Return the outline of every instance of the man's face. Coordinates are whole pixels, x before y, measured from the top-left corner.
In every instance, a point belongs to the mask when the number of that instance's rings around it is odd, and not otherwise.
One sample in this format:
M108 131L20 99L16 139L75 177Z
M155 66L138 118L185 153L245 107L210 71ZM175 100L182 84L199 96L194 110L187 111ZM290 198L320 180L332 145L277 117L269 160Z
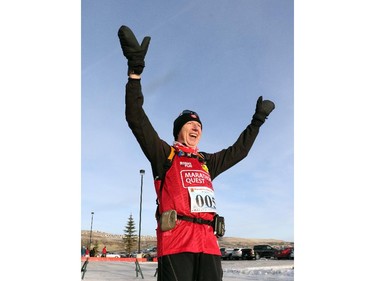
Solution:
M201 125L199 122L195 121L190 121L184 124L184 125L179 132L177 141L181 143L183 143L189 147L194 148L196 148L200 140L202 131Z

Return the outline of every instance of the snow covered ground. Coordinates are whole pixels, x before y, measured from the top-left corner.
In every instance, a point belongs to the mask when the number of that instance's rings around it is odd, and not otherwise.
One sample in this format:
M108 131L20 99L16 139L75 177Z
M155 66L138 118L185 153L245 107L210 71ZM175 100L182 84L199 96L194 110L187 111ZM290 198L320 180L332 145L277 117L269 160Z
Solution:
M222 264L224 275L223 281L245 280L262 281L294 281L294 261L285 260L262 260L251 261L223 261ZM88 263L86 272L84 276L84 280L89 281L104 281L135 280L156 281L156 274L157 262L148 262L140 263L140 266L142 273L136 271L135 263L121 262L95 262L93 261Z
M294 261L284 261L260 260L258 261L245 261L227 262L223 262L222 264L224 275L223 281L242 280L246 280L269 281L273 280L284 281L294 281Z

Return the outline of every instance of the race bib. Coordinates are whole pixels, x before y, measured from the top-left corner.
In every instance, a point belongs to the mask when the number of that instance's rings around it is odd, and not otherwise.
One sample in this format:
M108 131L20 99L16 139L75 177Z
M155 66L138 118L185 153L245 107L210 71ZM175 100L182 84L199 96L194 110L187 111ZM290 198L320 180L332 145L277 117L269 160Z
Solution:
M193 213L200 212L216 212L216 205L215 201L214 192L212 189L205 187L189 187L188 189L190 197L191 208L191 212Z

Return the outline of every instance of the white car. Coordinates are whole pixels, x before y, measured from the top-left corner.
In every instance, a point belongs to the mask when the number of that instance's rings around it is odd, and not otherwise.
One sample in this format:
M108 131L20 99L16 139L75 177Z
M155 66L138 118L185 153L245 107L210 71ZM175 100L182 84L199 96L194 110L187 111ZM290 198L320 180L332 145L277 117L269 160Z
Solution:
M220 249L223 261L224 260L232 260L232 256L233 248L223 248L225 247L221 248Z
M106 255L106 257L115 258L120 258L120 254L112 252L107 252Z
M237 260L242 259L242 248L234 248L232 254L232 259L233 259Z

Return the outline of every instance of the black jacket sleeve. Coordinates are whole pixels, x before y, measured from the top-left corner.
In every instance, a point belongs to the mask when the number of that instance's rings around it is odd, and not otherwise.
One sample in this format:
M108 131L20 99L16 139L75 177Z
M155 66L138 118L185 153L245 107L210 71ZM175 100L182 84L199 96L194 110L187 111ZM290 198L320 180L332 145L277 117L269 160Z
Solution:
M146 158L150 161L154 178L163 174L163 166L169 154L171 149L170 145L159 137L152 125L143 109L144 98L142 93L140 80L129 78L126 85L125 102L125 117L128 124L139 144Z
M212 180L220 174L230 168L243 159L247 156L259 132L259 127L250 124L240 135L234 144L225 149L215 153L205 153L207 164L210 174Z

